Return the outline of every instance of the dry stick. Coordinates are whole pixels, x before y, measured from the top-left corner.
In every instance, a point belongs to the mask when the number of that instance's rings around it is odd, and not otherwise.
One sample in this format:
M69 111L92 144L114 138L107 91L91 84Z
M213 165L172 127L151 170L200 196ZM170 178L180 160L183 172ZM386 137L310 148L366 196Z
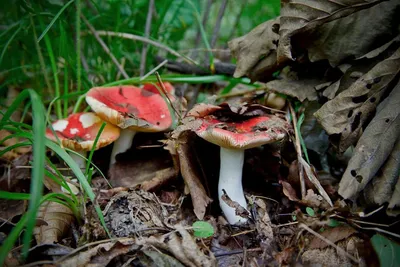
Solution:
M144 42L164 50L168 52L173 55L183 59L184 60L189 63L198 64L193 60L185 56L170 48L169 47L157 42L147 38L137 35L126 33L107 31L96 31L97 36L113 36L122 38L127 39Z
M165 87L158 72L155 72L155 74L160 85L162 89L162 90L166 97L168 101L171 106L171 107L177 115L179 118L179 120L182 120L182 118L180 114L175 108L173 104L173 103L169 97Z
M127 73L125 72L124 68L120 65L118 61L115 57L111 52L107 45L105 43L100 37L98 33L95 29L90 23L84 15L82 13L81 17L89 29L101 46L105 52L109 55L111 59L118 69L121 72L125 79L128 79L129 77Z
M298 160L299 178L300 178L301 192L302 198L303 200L306 194L306 189L305 185L304 172L303 167L301 163L302 153L299 135L297 128L297 120L296 115L293 108L292 107L292 106L289 102L289 107L292 118L294 130L295 130L295 143Z
M126 59L124 56L121 60L121 67L124 68L125 67ZM116 80L119 80L121 75L121 73L119 70L116 76Z
M152 15L154 7L154 0L150 0L149 3L148 11L146 20L145 31L145 37L148 38L149 38L150 34L152 18ZM145 74L146 64L146 58L147 54L148 46L145 42L143 45L141 57L140 74L140 76L143 76Z
M210 44L212 48L215 47L218 37L221 25L221 22L225 12L228 0L223 0L220 7L217 18L213 33L211 41L211 44Z
M166 64L168 63L168 60L165 60L162 62L153 69L150 71L145 75L140 78L140 82L141 81L145 79L151 75Z
M355 263L359 263L359 260L354 257L344 250L335 244L331 241L313 230L306 225L302 223L299 226L299 227L304 229L315 236L319 238L328 244L335 248L346 256L350 259L354 261Z

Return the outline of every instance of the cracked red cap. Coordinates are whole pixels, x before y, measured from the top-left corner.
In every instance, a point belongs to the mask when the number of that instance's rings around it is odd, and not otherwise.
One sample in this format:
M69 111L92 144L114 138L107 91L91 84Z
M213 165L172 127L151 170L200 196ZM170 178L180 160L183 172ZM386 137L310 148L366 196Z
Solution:
M171 126L172 121L167 104L161 95L157 93L133 86L118 86L114 87L97 87L90 89L86 96L86 101L97 114L101 118L123 129L130 129L143 132L157 132L166 130Z
M58 138L64 147L67 147L76 151L88 151L92 149L94 142L103 122L95 113L90 112L86 113L79 113L70 115L68 118L59 120L53 123L52 126ZM118 139L120 132L119 128L107 123L100 136L96 145L96 149L106 146ZM51 129L47 128L46 131L46 137L54 141L58 141Z
M246 116L236 117L234 121L230 117L222 116L224 117L217 116L215 112L221 110L220 106L204 105L197 107L195 106L188 114L194 118L196 118L189 123L191 129L196 132L197 135L210 142L219 146L227 148L247 149L257 147L266 144L275 142L284 139L290 126L286 121L274 115L265 114L258 116Z

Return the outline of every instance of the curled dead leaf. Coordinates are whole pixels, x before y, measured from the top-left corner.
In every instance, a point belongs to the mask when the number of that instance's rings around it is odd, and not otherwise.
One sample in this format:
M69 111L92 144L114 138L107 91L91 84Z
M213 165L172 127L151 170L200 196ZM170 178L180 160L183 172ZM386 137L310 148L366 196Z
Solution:
M37 220L41 220L45 223L34 228L34 234L37 244L52 243L58 243L61 239L71 229L71 225L75 218L70 208L64 205L55 202L47 201L41 205L38 213Z

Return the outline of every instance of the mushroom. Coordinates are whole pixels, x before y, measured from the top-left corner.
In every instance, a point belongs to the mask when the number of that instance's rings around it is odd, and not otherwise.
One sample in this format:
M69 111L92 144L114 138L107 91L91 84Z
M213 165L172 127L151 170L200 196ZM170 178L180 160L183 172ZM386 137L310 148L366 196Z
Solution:
M56 142L58 138L63 146L73 150L85 157L87 152L91 150L94 144L95 139L103 122L95 113L89 112L87 113L78 113L70 115L68 118L59 120L53 123L52 126L57 137L56 137L51 129L46 129L46 137ZM108 123L107 124L100 135L95 148L96 150L100 148L108 145L117 140L120 134L120 129ZM70 155L81 169L87 165L85 159L71 152Z
M230 207L222 198L225 191L231 200L236 202L247 210L247 204L244 196L242 184L242 171L244 160L244 153L245 149L253 148L278 141L284 138L290 126L286 121L275 115L266 114L265 112L260 112L262 106L257 105L255 111L250 108L248 112L240 113L233 112L231 108L227 113L222 106L203 105L201 106L197 105L189 112L186 121L190 121L188 124L190 129L203 139L216 145L220 146L220 170L218 192L220 206L230 224L242 224L247 222L247 218L236 215L235 208Z
M159 94L159 88L161 88L162 87L157 88L153 83L145 83L144 85L143 83L142 89L158 94ZM163 82L163 85L165 89L168 94L173 95L175 92L175 88L168 82Z
M159 132L167 130L172 124L172 120L168 106L161 95L157 92L150 91L134 86L118 86L114 87L97 87L90 89L86 96L86 101L99 117L117 126L122 129L120 137L114 144L113 150L111 155L110 166L116 162L115 156L126 151L131 147L133 138L136 132Z

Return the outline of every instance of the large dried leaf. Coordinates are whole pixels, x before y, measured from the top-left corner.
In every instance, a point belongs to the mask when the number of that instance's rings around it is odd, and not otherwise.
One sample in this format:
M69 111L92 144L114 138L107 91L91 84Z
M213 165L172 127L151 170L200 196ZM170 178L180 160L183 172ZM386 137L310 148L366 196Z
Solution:
M70 208L56 202L46 201L41 206L38 213L37 219L43 222L34 228L34 235L36 240L38 244L51 243L58 243L63 236L70 230L71 224L74 220L74 216Z
M358 140L365 122L374 114L377 104L379 103L389 84L396 76L400 69L400 48L391 57L379 63L368 72L360 78L346 90L341 93L332 100L324 104L321 109L314 114L318 120L322 125L329 135L339 134L340 138L336 138L340 141L337 145L340 152L344 152L349 146L354 144Z
M388 157L391 152L400 133L400 84L399 82L387 98L381 103L382 108L367 127L358 142L353 155L342 178L339 187L339 194L345 198L352 198L357 197L358 193L363 189L373 177Z
M380 170L370 183L367 186L364 191L364 194L368 201L374 204L381 205L386 202L389 202L394 192L395 186L399 179L400 163L400 136L397 140L393 150Z
M321 235L331 242L335 243L348 237L353 234L357 232L355 229L349 226L345 225L341 226L339 226L332 228L330 228L321 233ZM309 249L315 249L319 248L320 249L328 246L330 245L323 240L316 236L314 236L309 246Z
M343 18L361 10L370 8L383 1L381 0L369 1L359 0L350 1L346 0L324 1L312 0L289 0L287 1L282 1L280 24L280 31L279 29L280 39L277 54L278 63L296 59L293 53L292 42L303 43L308 41L311 43L315 42L315 39L306 40L302 34L309 33L318 27L327 23L333 21ZM332 35L336 35L349 30L347 27L343 27L340 32L328 32ZM355 45L361 45L358 41ZM328 43L324 43L324 45L329 45ZM307 46L307 44L303 44L303 46ZM370 49L361 54L366 53ZM350 24L352 28L354 25Z
M259 25L247 34L241 37L232 40L227 44L231 50L233 55L237 60L237 64L234 77L241 77L246 75L253 80L257 80L260 76L271 76L273 72L277 70L276 57L276 53L279 37L278 33L279 29L279 18L270 20Z
M193 204L194 212L198 219L202 220L206 211L206 208L212 200L208 197L206 192L201 182L201 176L197 166L197 161L193 158L194 154L190 142L190 132L186 131L180 134L177 142L177 150L179 157L181 173L186 185L189 190Z
M307 99L311 101L317 100L317 95L316 91L315 86L319 85L322 82L319 80L313 80L309 79L295 80L283 79L281 80L274 80L266 83L266 87L271 90L277 92L294 97L298 98L302 102Z

